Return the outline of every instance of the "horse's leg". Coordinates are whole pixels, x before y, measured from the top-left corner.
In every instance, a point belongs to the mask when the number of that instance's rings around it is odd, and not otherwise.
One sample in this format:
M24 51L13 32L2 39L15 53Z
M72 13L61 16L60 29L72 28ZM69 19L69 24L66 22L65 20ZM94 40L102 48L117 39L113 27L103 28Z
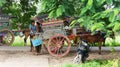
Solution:
M27 44L27 37L25 35L24 42L24 46L28 45Z
M74 40L73 38L73 40L75 45L77 45L79 43L80 39L77 35Z
M30 35L30 52L34 51L33 50L33 46L32 41L31 39L34 37Z
M30 52L34 51L33 50L33 45L31 39L30 41L30 45L31 43L30 48Z
M101 54L101 50L102 42L100 41L98 42L99 54Z

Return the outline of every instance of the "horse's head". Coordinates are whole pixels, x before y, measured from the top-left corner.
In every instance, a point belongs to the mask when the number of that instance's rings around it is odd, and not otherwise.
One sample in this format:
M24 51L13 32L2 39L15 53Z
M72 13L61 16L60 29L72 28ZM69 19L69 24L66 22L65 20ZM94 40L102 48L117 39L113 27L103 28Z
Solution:
M26 30L22 30L19 34L20 37L23 37L25 34L25 36L29 36L30 32L30 30L28 29L24 29Z

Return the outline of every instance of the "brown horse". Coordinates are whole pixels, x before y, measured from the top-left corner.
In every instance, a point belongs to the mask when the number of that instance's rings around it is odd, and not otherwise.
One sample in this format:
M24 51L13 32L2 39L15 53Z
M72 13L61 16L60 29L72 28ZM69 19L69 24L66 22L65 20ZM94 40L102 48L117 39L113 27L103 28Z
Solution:
M91 32L88 32L84 31L82 32L77 34L77 37L76 35L74 39L75 43L78 43L80 39L81 40L82 40L88 43L89 44L93 44L98 43L99 53L100 55L101 53L101 46L106 43L105 42L106 36L105 38L106 33L103 33L99 31L95 33L97 34L91 35ZM114 33L109 36L112 38L114 38Z
M83 36L80 36L82 40L87 42L91 44L93 44L97 42L98 43L99 53L100 55L101 53L101 49L102 43L105 43L105 34L101 34L100 32L98 33L97 33L93 35L90 34L92 33L87 33L85 36L83 33Z
M27 40L30 35L30 30L28 29L26 29L21 32L23 33L25 37L24 38L24 46L28 45L27 44Z

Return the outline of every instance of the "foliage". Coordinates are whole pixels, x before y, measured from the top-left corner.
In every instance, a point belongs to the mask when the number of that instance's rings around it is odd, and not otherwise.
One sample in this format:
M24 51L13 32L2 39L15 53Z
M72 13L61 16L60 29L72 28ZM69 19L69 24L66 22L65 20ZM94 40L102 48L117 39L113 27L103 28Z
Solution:
M105 46L120 46L120 41L119 43L120 37L120 36L115 36L115 38L114 39L107 37L109 38L106 38Z
M65 0L41 0L42 4L42 7L41 5L43 12L45 12L49 13L49 18L55 17L54 18L64 15L72 15L72 14L74 11L75 10L73 5L71 1Z
M16 36L15 35L15 40L12 45L13 46L24 46L24 37L20 38L22 37ZM27 41L27 45L30 45L30 39L28 37Z
M11 21L12 28L17 29L15 28L20 29L28 27L30 20L32 16L36 15L36 8L35 3L36 5L37 0L33 1L25 0L15 1L17 0L7 0L5 4L1 7L4 7L2 9L4 14L5 13L12 16L16 17L17 18L13 18Z
M86 63L78 64L66 64L62 66L57 66L60 67L120 67L118 66L120 63L118 59L114 59L112 60L95 60L87 61Z
M80 23L80 26L85 27L87 31L88 30L92 31L94 33L96 31L106 32L108 34L105 36L108 36L114 32L120 32L120 18L119 20L120 16L120 0L101 0L103 1L99 0L41 0L42 4L43 12L45 12L49 13L49 18L55 17L54 18L62 16L67 16L76 17L80 17L75 21L77 22L73 22L72 25L75 25L76 23ZM83 20L84 21L79 21L79 20Z
M0 3L0 7L7 1L5 0L1 0Z

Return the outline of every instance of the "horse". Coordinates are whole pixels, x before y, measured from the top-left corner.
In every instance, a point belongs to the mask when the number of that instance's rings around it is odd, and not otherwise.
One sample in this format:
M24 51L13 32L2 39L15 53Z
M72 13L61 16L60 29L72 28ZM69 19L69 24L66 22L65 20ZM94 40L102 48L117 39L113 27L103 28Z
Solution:
M79 33L78 32L76 36L72 36L75 44L79 43L80 40L87 42L89 45L94 45L92 44L98 43L98 49L99 49L98 53L101 54L101 47L104 43L105 44L106 35L105 31L104 33L100 31L96 31L96 33L92 35L90 31L89 32L87 31L83 31ZM114 33L113 33L108 37L114 38Z
M80 37L82 38L80 39L86 42L91 44L98 43L99 52L97 53L101 54L101 49L102 43L105 43L105 38L106 40L105 36L106 34L105 33L103 34L100 32L97 33L93 35L92 36L90 32L88 33L87 34L85 33L84 32L82 37L82 34ZM86 34L87 35L83 35L85 34Z
M93 44L98 43L99 52L97 53L101 54L101 50L102 42L104 45L106 37L104 36L107 34L100 31L96 31L96 32L93 36L91 33L93 32L87 31L84 29L86 28L82 28L82 27L78 29L80 30L75 29L78 30L75 32L79 32L74 35L75 34L71 33L71 30L66 30L67 34L67 35L69 39L74 41L74 44L78 44L79 41L82 40L90 44ZM69 28L70 24L70 23L66 21L64 21L64 26L68 26ZM113 37L115 35L109 35ZM73 34L73 35L72 36L72 34Z
M24 29L26 30L22 30L22 34L25 36L24 39L24 46L27 46L27 40L30 35L30 30L28 29Z

